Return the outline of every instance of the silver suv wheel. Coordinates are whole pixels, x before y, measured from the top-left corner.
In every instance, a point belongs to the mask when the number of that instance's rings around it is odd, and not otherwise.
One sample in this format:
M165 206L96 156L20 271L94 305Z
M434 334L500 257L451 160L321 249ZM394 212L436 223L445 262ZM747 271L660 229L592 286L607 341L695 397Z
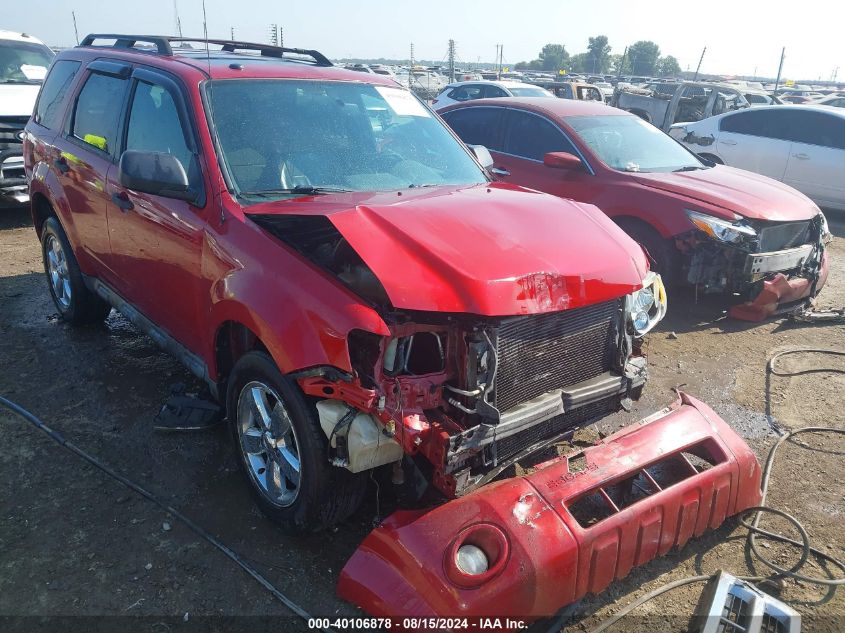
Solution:
M55 299L61 309L66 309L70 306L72 295L70 278L66 256L60 242L55 235L48 235L47 242L45 248L45 252L47 256L47 261L48 275Z
M279 507L289 507L297 498L300 488L300 459L296 434L287 411L282 400L274 389L259 381L253 381L246 384L239 394L237 408L237 427L240 447L248 473L256 489L272 504Z

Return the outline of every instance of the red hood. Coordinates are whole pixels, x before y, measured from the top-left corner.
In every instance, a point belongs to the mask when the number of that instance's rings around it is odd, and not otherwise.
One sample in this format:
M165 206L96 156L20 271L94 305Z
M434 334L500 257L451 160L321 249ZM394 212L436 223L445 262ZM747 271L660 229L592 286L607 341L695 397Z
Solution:
M548 312L597 303L627 294L639 288L648 268L643 251L595 207L504 184L370 194L346 194L306 198L252 206L249 213L319 214L326 215L379 279L395 307L412 310L465 313L493 316Z
M639 173L634 176L635 180L646 186L681 195L713 206L724 211L722 215L725 219L733 219L731 211L751 219L774 221L793 221L809 219L816 216L819 211L811 200L793 188L767 177L743 170L726 166L719 165L712 168L686 172L666 173Z

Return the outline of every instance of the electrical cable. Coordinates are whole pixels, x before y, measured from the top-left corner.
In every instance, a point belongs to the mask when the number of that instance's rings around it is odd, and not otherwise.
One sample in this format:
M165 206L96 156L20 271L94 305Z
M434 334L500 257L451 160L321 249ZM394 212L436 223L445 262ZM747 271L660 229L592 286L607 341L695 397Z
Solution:
M778 449L787 440L803 433L831 433L845 435L845 429L828 427L802 427L778 432L782 434L769 451L763 470L761 482L761 501L759 506L746 509L741 515L754 513L754 519L749 523L744 517L738 520L748 531L747 543L758 560L778 573L767 576L745 576L738 579L752 582L786 577L816 585L837 587L845 584L845 563L811 546L809 536L803 525L793 516L783 511L765 505L772 469ZM602 633L635 609L663 594L680 587L710 580L712 575L700 575L681 579L660 586L621 609L592 629L588 633ZM762 555L757 547L756 535L802 548L801 556L796 564L789 569L783 568ZM799 353L816 353L840 356L845 356L845 351L816 348L801 348L779 352L766 361L766 374L784 377L798 376L815 373L845 373L845 369L827 368L816 368L791 372L776 370L777 362L783 356ZM808 561L811 554L832 563L843 572L843 577L834 579L809 576L797 573ZM759 528L760 515L766 512L781 516L795 527L801 536L800 541ZM767 405L770 396L767 389ZM565 632L565 625L560 631Z
M240 567L288 609L307 622L312 616L296 603L286 596L256 569L248 563L239 555L215 537L182 513L158 498L149 491L120 474L93 456L66 439L58 432L48 426L36 416L18 404L0 396L0 406L19 416L43 432L62 447L68 450L138 494L150 501L180 521L202 538L207 541ZM320 628L326 633L335 633L331 628Z

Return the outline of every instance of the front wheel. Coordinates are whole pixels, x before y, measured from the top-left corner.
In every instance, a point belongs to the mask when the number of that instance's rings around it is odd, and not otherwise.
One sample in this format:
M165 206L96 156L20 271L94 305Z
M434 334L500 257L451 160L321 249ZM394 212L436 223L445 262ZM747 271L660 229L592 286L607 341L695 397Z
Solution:
M670 242L662 237L657 231L647 224L637 221L626 221L622 219L618 223L623 230L646 251L650 260L652 270L660 274L667 285L672 285L678 280L678 252Z
M327 439L318 422L316 408L301 392L296 384L282 374L267 354L253 350L239 360L232 371L227 392L227 411L239 459L257 503L265 515L290 533L307 533L321 530L346 518L358 508L366 486L366 477L328 464Z

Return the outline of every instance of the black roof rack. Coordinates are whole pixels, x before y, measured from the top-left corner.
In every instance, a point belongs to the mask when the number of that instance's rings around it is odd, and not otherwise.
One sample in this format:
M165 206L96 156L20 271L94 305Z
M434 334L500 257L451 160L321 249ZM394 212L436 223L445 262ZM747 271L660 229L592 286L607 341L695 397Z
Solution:
M115 34L89 34L82 41L79 46L83 47L94 46L97 40L115 40L110 48L131 49L138 43L150 44L156 48L156 54L166 56L173 56L173 48L170 43L186 43L193 42L205 45L207 43L221 46L221 50L225 52L248 51L257 51L263 57L283 58L286 53L305 56L313 59L317 66L333 66L332 62L320 52L311 49L288 48L269 45L229 40L162 36Z

